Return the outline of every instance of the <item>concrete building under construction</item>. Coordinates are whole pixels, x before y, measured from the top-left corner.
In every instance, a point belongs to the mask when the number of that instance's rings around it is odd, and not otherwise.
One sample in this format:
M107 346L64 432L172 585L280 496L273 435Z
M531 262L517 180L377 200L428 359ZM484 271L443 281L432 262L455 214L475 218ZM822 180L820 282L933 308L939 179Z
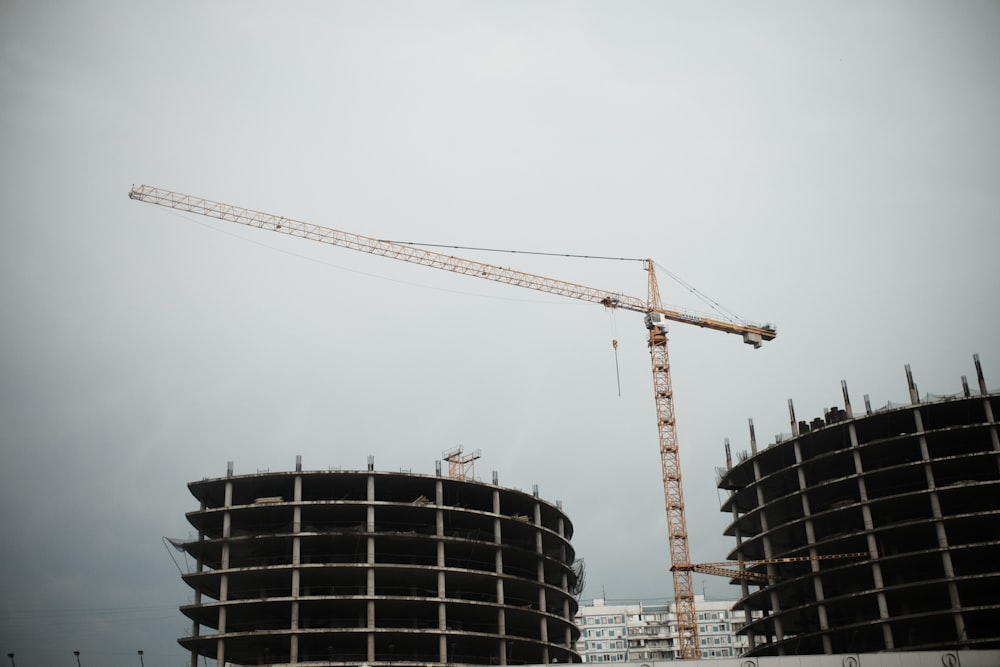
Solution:
M844 384L844 408L830 408L822 418L799 422L789 401L793 433L758 451L751 428L751 450L720 472L719 487L729 492L722 509L733 516L726 533L735 537L737 547L729 556L766 579L760 584L743 583L741 606L751 620L740 630L748 636L751 656L952 649L1000 649L1000 440L996 418L1000 411L1000 394L988 392L977 357L978 393L971 391L964 377L962 395L920 398L907 367L911 402L872 411L866 395L864 414L855 416Z
M194 560L196 566L182 578L195 590L195 602L181 609L193 622L191 635L178 641L191 652L192 667L202 655L224 664L389 665L400 661L411 665L482 664L515 665L581 661L574 647L579 634L574 623L580 574L574 567L571 523L559 506L518 490L461 478L375 471L371 459L367 471L302 471L232 475L188 484L201 508L186 515L199 536L180 545Z

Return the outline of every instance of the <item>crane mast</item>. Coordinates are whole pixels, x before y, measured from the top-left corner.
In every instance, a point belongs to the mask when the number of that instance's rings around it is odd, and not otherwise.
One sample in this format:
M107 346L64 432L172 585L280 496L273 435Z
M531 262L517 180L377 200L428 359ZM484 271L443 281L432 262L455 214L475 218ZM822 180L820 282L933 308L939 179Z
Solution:
M663 307L652 260L645 261L648 278L648 291L645 299L452 256L404 244L377 239L153 187L142 185L129 190L129 198L164 207L272 231L363 252L507 284L644 314L651 358L662 476L667 519L669 549L675 598L680 659L697 659L701 657L692 576L694 569L690 557L667 342L667 321L674 321L742 336L745 343L758 347L777 336L774 326L730 322Z
M645 320L648 331L648 342L651 359L662 477L668 530L668 542L674 591L679 650L681 659L700 659L697 619L694 602L694 588L686 520L681 471L677 440L666 326L656 326L651 315L647 314ZM648 264L648 306L652 309L662 307L659 289L651 260Z

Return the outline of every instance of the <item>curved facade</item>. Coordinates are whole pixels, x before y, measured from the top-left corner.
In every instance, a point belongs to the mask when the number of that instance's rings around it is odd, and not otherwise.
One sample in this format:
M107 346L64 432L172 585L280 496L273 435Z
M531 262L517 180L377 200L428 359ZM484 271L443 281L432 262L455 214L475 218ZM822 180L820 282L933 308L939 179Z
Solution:
M201 654L223 663L250 664L372 665L521 664L581 661L574 648L579 633L574 624L576 574L573 568L572 525L560 508L529 494L465 479L372 471L300 471L232 476L189 483L202 508L187 515L199 538L182 545L197 567L182 578L195 590L195 602L181 609L193 621L192 634L178 641L191 652L193 666Z
M1000 648L1000 442L996 418L1000 411L1000 394L967 395L919 403L911 382L912 405L892 407L852 419L849 403L810 423L798 422L796 432L722 471L719 487L731 492L722 509L734 517L726 532L736 538L737 547L729 557L741 561L811 556L808 560L752 566L747 569L769 575L768 584L743 584L742 606L751 620L741 631L750 637L750 655L819 654L950 648ZM815 557L856 553L862 556L822 560Z

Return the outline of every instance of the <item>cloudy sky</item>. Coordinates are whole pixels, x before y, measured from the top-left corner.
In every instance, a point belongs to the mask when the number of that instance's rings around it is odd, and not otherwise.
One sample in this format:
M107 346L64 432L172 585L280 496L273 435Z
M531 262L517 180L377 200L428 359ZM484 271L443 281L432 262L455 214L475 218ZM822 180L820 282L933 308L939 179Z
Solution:
M562 502L576 525L575 545L589 567L585 598L652 599L671 595L649 363L642 317L171 212L127 199L131 184L146 183L381 238L479 247L656 259L665 303L704 310L708 307L669 271L742 318L776 323L780 336L758 351L725 334L675 324L670 345L693 560L722 561L732 548L714 481L726 438L747 449L747 418L753 418L762 442L789 430L787 400L808 420L841 401L840 380L846 380L855 406L907 400L904 364L910 363L921 393L956 394L979 352L991 387L1000 387L1000 307L997 302L1000 183L1000 6L997 2L757 3L600 2L70 3L3 0L0 17L0 653L15 652L19 667L83 664L124 665L186 665L176 640L191 628L176 609L191 597L160 537L190 535L184 514L197 507L185 483L208 476L292 468L297 454L308 468L362 468L372 454L379 469L430 473L446 448L482 449L476 473ZM645 276L639 263L470 253L475 259L644 297ZM737 594L724 580L697 579L697 589L716 599Z

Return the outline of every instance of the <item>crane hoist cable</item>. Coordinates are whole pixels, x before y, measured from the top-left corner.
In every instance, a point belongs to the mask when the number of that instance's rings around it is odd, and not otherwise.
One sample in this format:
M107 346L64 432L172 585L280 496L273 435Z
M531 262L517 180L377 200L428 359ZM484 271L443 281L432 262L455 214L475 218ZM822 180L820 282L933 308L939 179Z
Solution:
M617 323L614 309L608 309L609 320L612 336L612 345L614 354L617 388L618 397L621 397L621 387L619 365L618 352Z

